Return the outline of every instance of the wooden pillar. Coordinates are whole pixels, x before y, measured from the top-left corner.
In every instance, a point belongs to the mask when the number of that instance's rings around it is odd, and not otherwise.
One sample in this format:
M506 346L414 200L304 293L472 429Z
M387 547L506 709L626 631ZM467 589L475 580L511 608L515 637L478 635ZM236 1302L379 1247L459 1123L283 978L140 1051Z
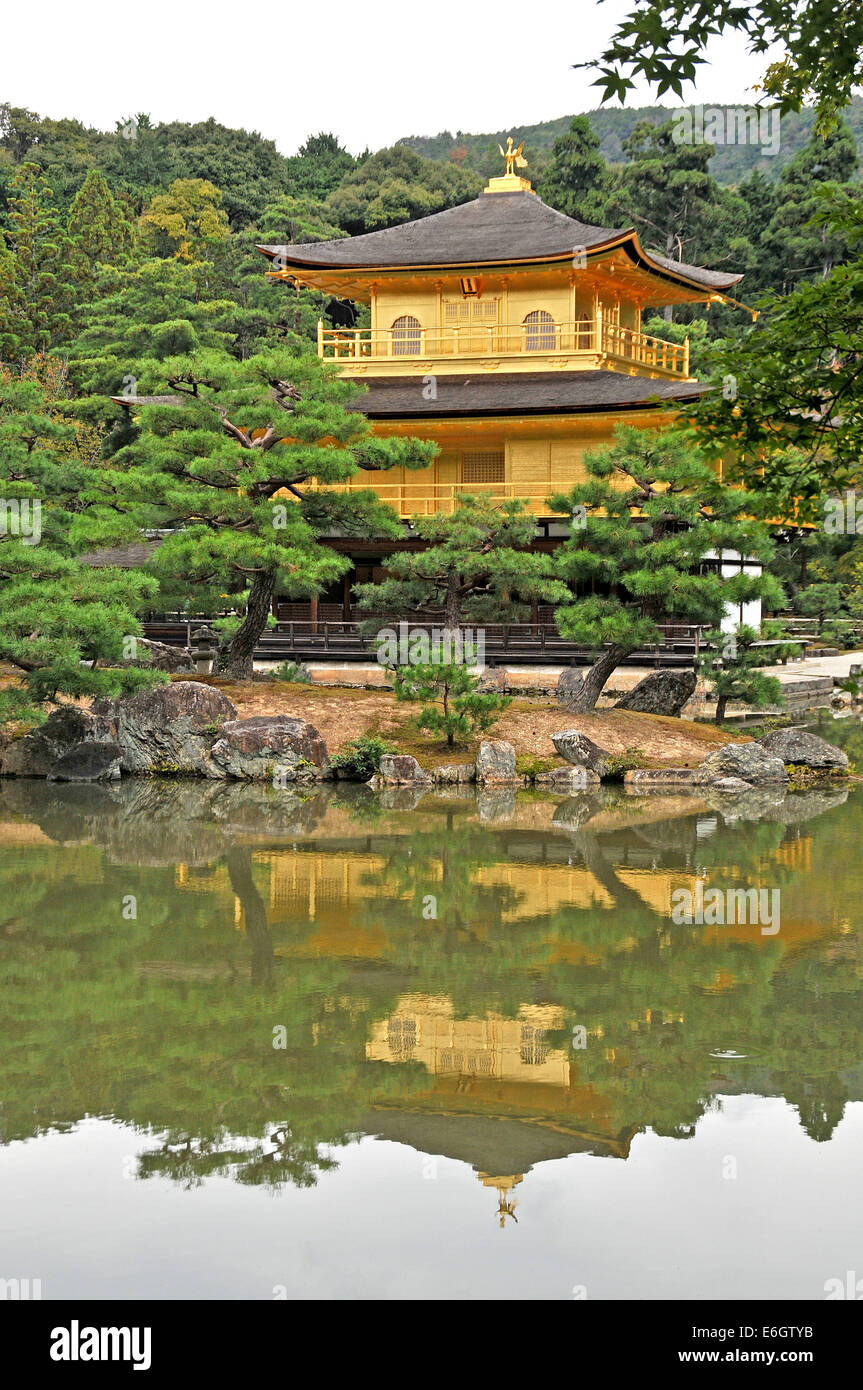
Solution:
M317 634L318 629L319 598L315 596L310 599L310 608L311 630L312 634Z

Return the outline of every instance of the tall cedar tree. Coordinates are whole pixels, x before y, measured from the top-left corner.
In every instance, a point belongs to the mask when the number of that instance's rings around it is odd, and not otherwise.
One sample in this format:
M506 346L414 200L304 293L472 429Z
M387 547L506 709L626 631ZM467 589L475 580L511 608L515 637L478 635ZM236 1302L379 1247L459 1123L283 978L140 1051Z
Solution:
M89 280L99 264L117 265L125 259L131 249L133 234L132 224L123 205L115 199L102 174L95 170L90 170L70 206L67 222L67 232L72 243L77 280Z
M163 362L162 390L170 393L169 400L141 405L138 438L114 454L111 505L137 517L140 524L168 531L157 553L156 569L170 580L221 595L236 612L234 629L218 663L237 679L251 676L253 653L267 622L276 592L304 598L316 596L348 568L349 561L323 542L326 535L399 536L402 528L394 512L367 489L341 492L330 486L347 483L362 470L373 472L394 467L428 467L436 446L423 440L374 438L362 413L347 408L357 403L362 387L339 377L310 352L258 354L241 363L218 351Z
M81 498L93 482L94 470L85 430L64 418L62 408L65 389L62 367L42 358L21 371L0 367L0 490L3 498L4 524L0 542L0 657L21 672L21 682L0 693L0 721L36 713L40 705L61 695L73 697L115 695L161 679L150 672L115 667L126 656L125 639L142 631L136 613L156 594L156 581L139 573L88 566L78 558L82 549L99 543L102 534Z
M605 225L635 225L644 244L670 259L697 264L714 264L714 251L736 268L738 256L746 256L748 248L726 228L730 191L720 188L708 170L714 146L704 143L690 144L676 143L674 121L658 126L649 120L640 120L623 146L629 161L616 170L616 178L605 205ZM723 223L720 249L714 246L718 224ZM663 306L665 320L672 321L672 305Z
M11 182L12 194L9 207L9 247L4 251L0 237L0 360L21 363L34 354L58 345L69 336L74 297L73 284L68 274L71 244L62 219L54 209L52 191L37 165L26 162L16 170Z
M719 626L725 606L761 598L774 608L782 601L782 588L770 574L721 576L713 560L719 553L739 553L767 565L775 547L764 524L752 519L757 500L750 494L720 485L716 470L694 447L683 429L652 430L617 427L614 442L584 456L588 479L568 493L549 500L553 511L573 514L573 530L556 555L558 573L571 587L571 601L557 609L556 617L561 636L598 653L573 707L582 712L592 710L609 676L630 653L661 640L657 624L668 618Z
M546 203L569 216L587 223L599 223L604 213L603 206L610 180L610 171L600 150L600 141L586 116L573 117L568 132L555 140L551 160L543 170L538 191Z
M497 504L491 497L457 494L454 512L414 517L413 530L423 548L391 554L383 563L387 576L383 582L358 585L355 589L361 607L366 611L401 618L413 609L424 607L441 608L446 629L456 630L462 622L517 622L529 614L532 601L559 602L569 596L566 586L552 576L553 566L549 555L528 552L536 530L534 518L517 499Z

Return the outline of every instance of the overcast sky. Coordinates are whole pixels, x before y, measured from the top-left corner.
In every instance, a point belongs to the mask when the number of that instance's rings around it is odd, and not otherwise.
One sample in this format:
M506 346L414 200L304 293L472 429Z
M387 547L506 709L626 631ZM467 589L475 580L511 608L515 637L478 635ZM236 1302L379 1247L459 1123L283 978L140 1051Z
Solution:
M53 117L76 117L87 125L113 130L115 121L144 110L156 121L216 119L229 126L257 130L290 155L309 134L331 129L353 153L390 144L402 136L495 130L514 121L529 124L592 108L599 103L589 75L571 67L598 54L619 16L631 11L633 0L541 0L493 3L471 0L308 0L252 4L151 0L144 4L105 0L32 0L3 7L0 100ZM711 61L686 101L749 105L766 60L747 56L743 40L736 37L716 41L709 50ZM643 86L635 105L656 100Z

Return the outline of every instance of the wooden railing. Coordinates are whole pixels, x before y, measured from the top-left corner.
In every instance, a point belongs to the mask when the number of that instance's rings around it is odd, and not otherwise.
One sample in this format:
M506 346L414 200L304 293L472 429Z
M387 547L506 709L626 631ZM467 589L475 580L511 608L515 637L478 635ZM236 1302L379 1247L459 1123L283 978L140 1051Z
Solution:
M287 616L300 605L277 603L278 624L264 631L254 654L257 661L279 661L287 659L339 658L356 661L376 660L376 637L366 626L378 622L381 628L399 627L392 618L364 615L363 621L319 616L302 618ZM516 623L483 624L481 630L486 658L531 664L591 664L592 652L561 637L553 619ZM659 624L660 641L627 657L623 665L690 666L703 647L704 628L694 623ZM180 647L188 643L189 625L193 631L200 623L184 621L171 622L163 620L144 623L146 636ZM419 619L408 618L407 631L441 629L444 615L428 614ZM325 612L336 606L320 605Z
M602 351L606 356L615 357L626 362L689 377L689 338L682 344L676 344L614 324L604 324L602 331Z
M455 509L457 496L461 494L479 494L497 502L516 499L525 503L527 510L537 515L554 516L547 499L555 492L568 490L566 484L542 483L513 481L492 483L439 483L432 481L386 482L386 474L361 472L346 483L320 485L328 491L344 492L370 490L387 503L402 517L422 516L440 512L450 515ZM306 483L304 489L315 491L314 483Z
M329 360L366 362L461 357L511 356L540 358L544 355L570 355L576 364L580 355L588 359L604 356L685 378L689 376L689 340L678 345L607 321L600 312L595 319L583 317L574 321L543 324L470 324L439 327L400 327L381 329L328 329L318 320L318 355Z

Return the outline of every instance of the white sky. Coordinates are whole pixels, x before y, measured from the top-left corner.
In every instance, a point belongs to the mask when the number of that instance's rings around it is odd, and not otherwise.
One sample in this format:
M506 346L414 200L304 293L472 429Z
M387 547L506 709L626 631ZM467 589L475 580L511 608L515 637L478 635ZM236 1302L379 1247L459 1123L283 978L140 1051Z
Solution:
M309 134L331 129L353 153L390 144L402 136L494 130L514 121L533 123L596 107L599 93L590 85L593 74L573 70L571 64L597 56L619 17L633 9L634 0L520 0L435 0L421 4L403 0L271 0L249 5L181 0L149 0L145 5L112 0L30 0L29 4L6 5L1 32L0 99L51 117L76 117L85 124L113 131L115 120L146 110L155 121L216 119L226 125L258 131L290 155ZM684 100L749 105L768 59L748 56L742 37L717 40L708 51L711 61ZM645 86L628 104L647 105L657 99ZM677 104L667 93L662 104Z

